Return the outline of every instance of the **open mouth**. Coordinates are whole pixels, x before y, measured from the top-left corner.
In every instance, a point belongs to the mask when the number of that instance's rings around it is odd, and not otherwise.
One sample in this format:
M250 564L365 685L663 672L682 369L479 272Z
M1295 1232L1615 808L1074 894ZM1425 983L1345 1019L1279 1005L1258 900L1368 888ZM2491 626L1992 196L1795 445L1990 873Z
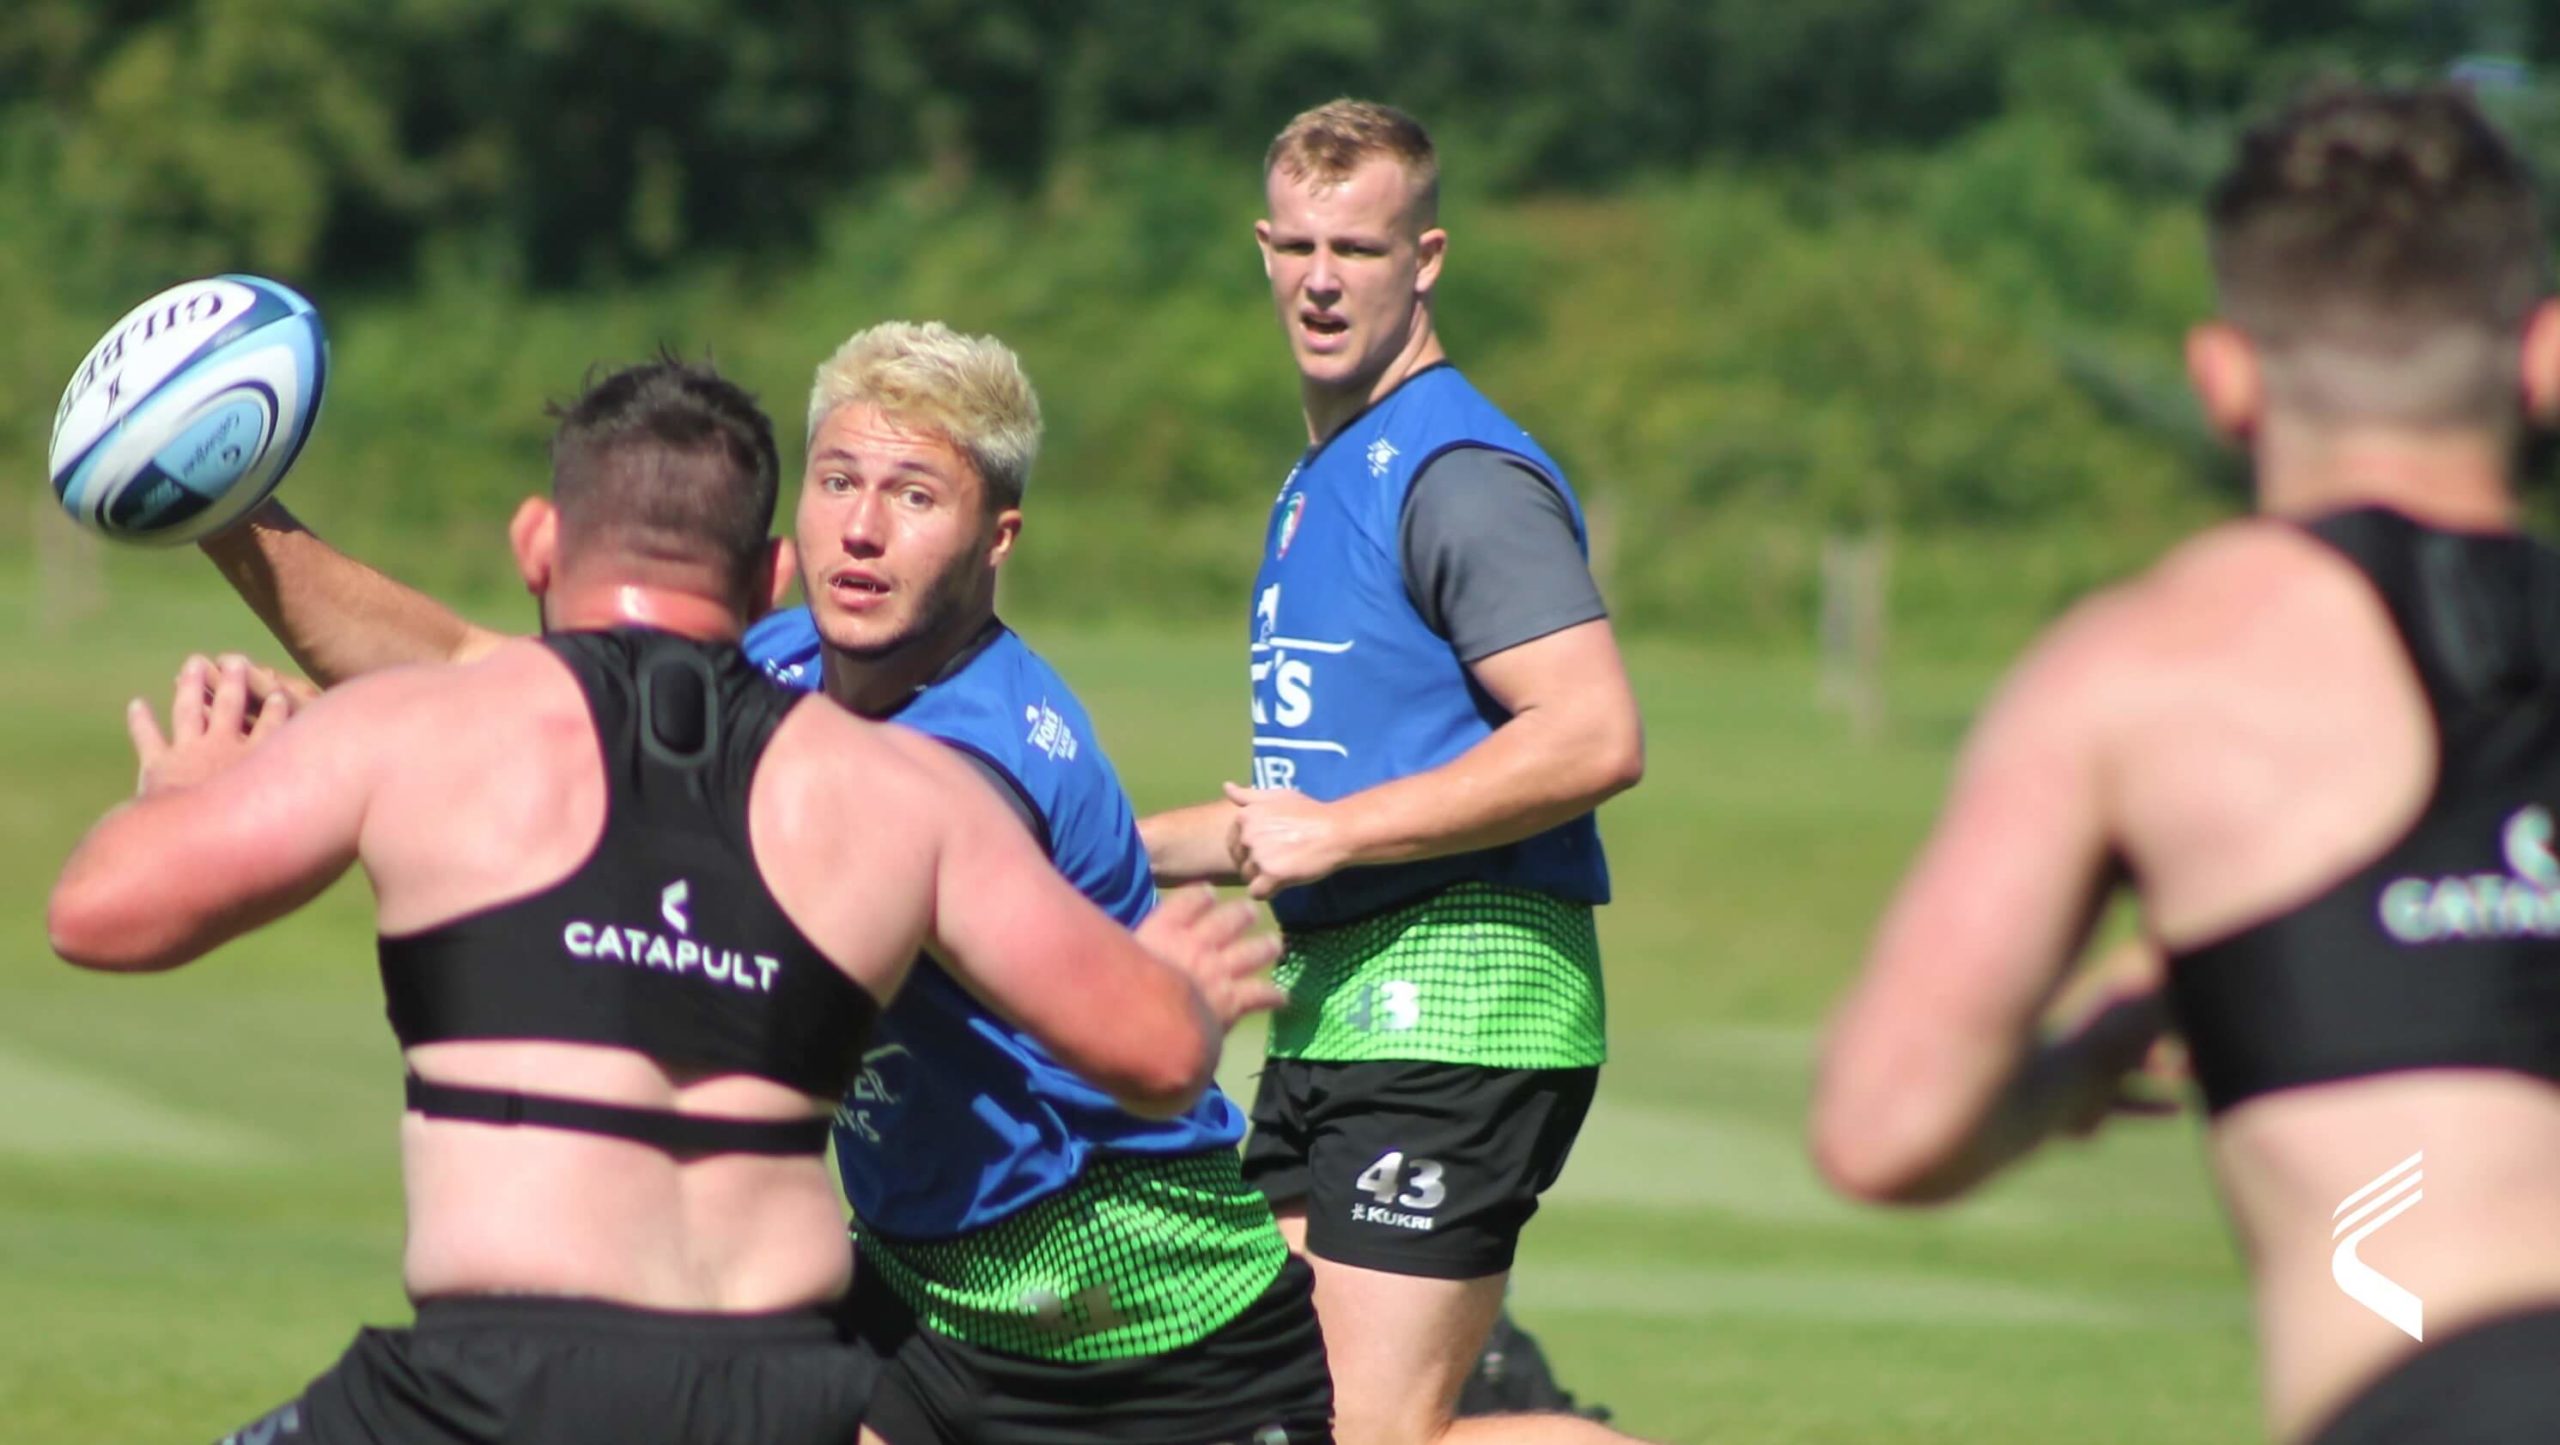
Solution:
M838 600L853 605L865 605L887 596L892 589L886 578L862 571L841 571L829 576L829 590Z
M1310 335L1321 338L1331 338L1340 336L1349 330L1347 319L1328 313L1310 312L1301 313L1301 324Z

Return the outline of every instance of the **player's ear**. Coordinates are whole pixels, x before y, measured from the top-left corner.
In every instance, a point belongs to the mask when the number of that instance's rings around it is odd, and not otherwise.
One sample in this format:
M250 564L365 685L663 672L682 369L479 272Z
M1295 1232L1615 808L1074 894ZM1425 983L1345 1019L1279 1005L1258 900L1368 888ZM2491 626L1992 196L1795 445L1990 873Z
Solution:
M761 570L750 577L748 622L780 607L797 575L796 549L791 539L778 537L770 540L760 554L756 565Z
M1416 241L1419 263L1414 289L1418 296L1428 297L1435 286L1445 258L1447 239L1445 230L1435 226L1422 232Z
M2531 425L2547 428L2560 426L2560 300L2547 299L2538 304L2526 321L2520 359L2520 379L2525 416Z
M520 505L509 525L509 538L520 575L530 593L540 598L550 589L558 568L558 512L546 498L528 497Z
M2189 379L2217 436L2236 445L2247 445L2257 429L2265 407L2264 372L2256 348L2244 332L2224 321L2208 321L2191 328L2186 339L2185 353Z
M988 558L989 566L1000 565L1009 555L1019 537L1023 516L1020 508L1006 508L996 514Z
M1256 221L1254 231L1266 278L1270 276L1273 267L1271 244L1272 230L1270 222L1266 219Z

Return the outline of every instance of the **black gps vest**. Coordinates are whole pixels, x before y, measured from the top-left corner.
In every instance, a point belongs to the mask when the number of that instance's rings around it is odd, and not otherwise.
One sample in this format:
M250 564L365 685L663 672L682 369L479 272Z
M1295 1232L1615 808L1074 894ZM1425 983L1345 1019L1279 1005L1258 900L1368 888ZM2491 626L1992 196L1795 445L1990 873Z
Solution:
M2275 1090L2405 1069L2490 1067L2560 1080L2560 854L2555 853L2554 818L2560 815L2560 553L2522 536L2437 532L2386 510L2335 513L2306 528L2361 569L2381 595L2423 686L2439 740L2437 781L2419 818L2383 855L2302 905L2170 960L2170 1001L2211 1112Z
M772 732L799 697L764 679L732 644L699 643L654 630L563 633L541 639L574 673L589 704L608 784L607 816L594 854L558 885L416 934L378 940L390 1024L404 1047L455 1040L550 1040L626 1047L688 1074L750 1074L817 1096L839 1096L856 1072L877 1004L792 925L764 884L748 841L748 790ZM428 1116L568 1129L633 1139L678 1154L821 1152L827 1120L761 1121L715 1118L433 1083L411 1075L408 1105Z

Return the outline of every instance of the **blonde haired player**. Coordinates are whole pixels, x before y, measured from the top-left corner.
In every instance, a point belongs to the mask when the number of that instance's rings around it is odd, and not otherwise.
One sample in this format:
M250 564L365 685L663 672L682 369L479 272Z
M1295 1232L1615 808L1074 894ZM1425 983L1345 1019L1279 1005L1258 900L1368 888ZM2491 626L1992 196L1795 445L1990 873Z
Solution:
M1310 1445L1330 1437L1331 1393L1305 1265L1292 1262L1266 1203L1239 1175L1240 1110L1213 1088L1173 1120L1133 1116L928 960L881 1020L833 1135L841 1180L860 1217L862 1264L849 1314L861 1349L885 1365L866 1428L891 1444L1148 1440ZM1042 420L1020 361L999 341L934 324L891 321L858 331L815 370L795 537L806 605L774 613L745 637L747 655L778 681L931 735L990 783L1059 872L1114 919L1139 924L1157 904L1132 811L1092 724L1065 680L995 615L996 581L1018 538ZM499 640L325 546L278 511L205 547L294 655L324 681L402 658L474 655Z
M413 1329L369 1330L297 1399L233 1440L666 1443L735 1439L838 1445L854 1434L870 1380L839 1342L834 1310L852 1272L822 1151L877 1015L945 965L1088 1076L1154 1118L1178 1118L1206 1087L1225 1025L1277 996L1253 975L1273 951L1198 896L1149 918L1136 938L1065 884L982 781L943 748L774 687L740 653L738 636L784 583L770 529L777 473L769 423L742 391L703 370L662 362L608 375L562 414L551 498L526 501L509 532L520 574L542 604L543 638L498 642L469 664L388 670L329 692L288 723L275 695L248 729L249 670L191 662L179 679L170 740L134 705L143 794L100 820L65 867L47 914L53 947L74 962L111 971L168 969L297 907L357 863L374 885L388 1013L410 1072L400 1138L409 1212L403 1275L419 1314Z

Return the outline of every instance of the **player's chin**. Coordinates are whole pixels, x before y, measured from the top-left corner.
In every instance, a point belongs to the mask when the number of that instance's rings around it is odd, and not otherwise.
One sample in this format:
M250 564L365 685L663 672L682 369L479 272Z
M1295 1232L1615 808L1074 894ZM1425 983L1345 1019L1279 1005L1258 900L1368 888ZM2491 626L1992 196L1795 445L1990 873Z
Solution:
M894 652L911 640L916 632L912 619L902 616L897 617L829 615L821 614L818 619L818 629L823 640L834 651L858 658L871 658Z

